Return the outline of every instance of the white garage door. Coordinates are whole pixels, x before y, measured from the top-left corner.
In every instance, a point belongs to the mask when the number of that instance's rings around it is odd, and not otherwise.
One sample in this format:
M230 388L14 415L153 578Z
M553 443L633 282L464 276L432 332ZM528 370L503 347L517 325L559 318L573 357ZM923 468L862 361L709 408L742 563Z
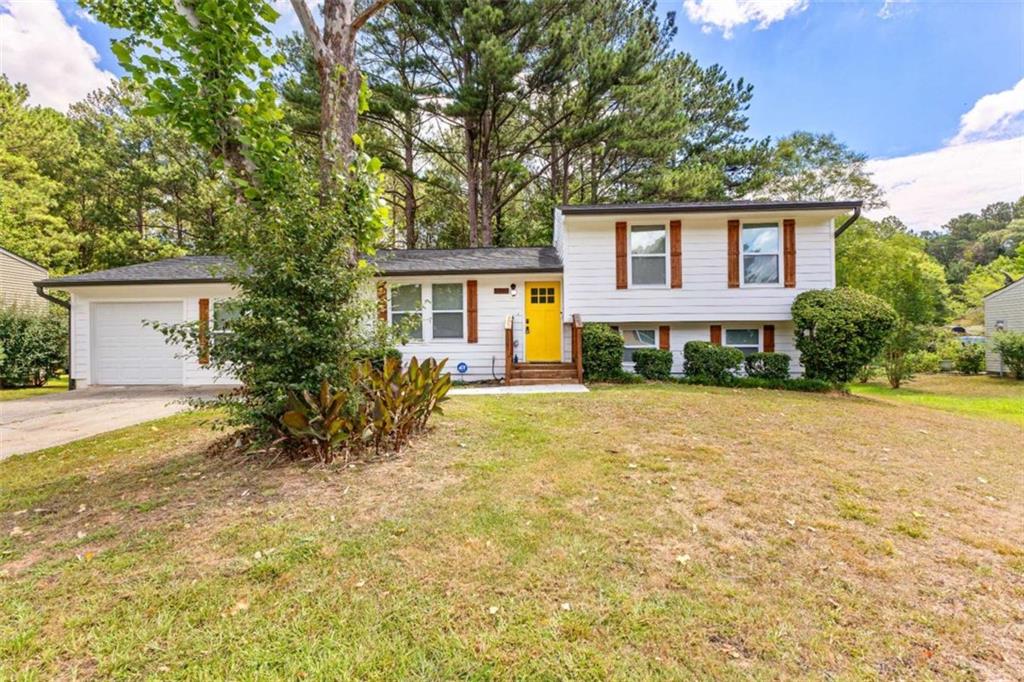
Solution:
M103 385L144 384L181 384L183 380L183 360L177 356L181 349L167 344L163 335L143 322L143 320L176 323L183 320L182 301L170 302L122 303L94 303L91 308L91 327L92 383Z

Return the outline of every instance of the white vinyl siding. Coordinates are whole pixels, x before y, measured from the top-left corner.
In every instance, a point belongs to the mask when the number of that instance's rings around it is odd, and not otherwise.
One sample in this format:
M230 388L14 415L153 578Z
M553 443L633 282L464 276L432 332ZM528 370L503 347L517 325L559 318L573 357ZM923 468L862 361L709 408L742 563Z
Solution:
M748 222L774 222L781 225L784 218L796 218L796 287L762 286L731 288L727 287L727 222L732 216L728 214L703 215L697 214L643 216L643 224L665 223L677 218L682 220L682 288L656 287L617 289L615 275L615 221L629 220L630 216L565 215L563 222L564 278L564 321L568 322L574 313L580 314L585 322L634 323L710 322L716 320L770 323L790 320L792 300L804 290L834 287L832 216L824 213L800 212L792 215L766 214L750 218Z
M50 304L37 294L33 282L46 279L48 275L46 270L0 248L0 306L14 306L35 312L45 312Z

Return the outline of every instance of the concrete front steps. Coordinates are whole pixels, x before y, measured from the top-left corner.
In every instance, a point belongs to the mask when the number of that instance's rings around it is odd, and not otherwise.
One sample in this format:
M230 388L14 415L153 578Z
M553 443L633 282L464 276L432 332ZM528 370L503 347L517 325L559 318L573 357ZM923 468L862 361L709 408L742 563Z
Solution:
M572 363L544 362L546 363L518 363L514 365L507 384L511 386L546 385L563 384L577 384L576 369Z

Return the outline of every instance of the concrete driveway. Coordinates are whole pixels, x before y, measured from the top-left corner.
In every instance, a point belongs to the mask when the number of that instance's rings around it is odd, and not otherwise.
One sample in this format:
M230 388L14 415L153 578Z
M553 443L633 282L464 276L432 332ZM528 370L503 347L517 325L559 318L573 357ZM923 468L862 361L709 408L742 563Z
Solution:
M12 455L30 452L170 415L188 409L181 399L193 396L213 397L224 388L212 387L149 386L145 387L96 387L30 398L0 402L0 461Z

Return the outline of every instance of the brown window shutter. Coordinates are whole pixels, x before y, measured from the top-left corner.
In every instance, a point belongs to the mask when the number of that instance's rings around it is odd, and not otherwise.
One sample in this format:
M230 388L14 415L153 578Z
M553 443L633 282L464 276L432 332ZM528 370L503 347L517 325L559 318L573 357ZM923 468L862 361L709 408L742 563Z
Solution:
M386 282L378 282L377 287L377 294L378 302L377 309L378 319L382 321L387 321L388 317L388 290Z
M204 365L208 364L209 360L209 341L208 337L209 331L210 309L210 302L208 298L200 298L198 302L199 306L199 326L198 330L199 350L199 364Z
M617 289L626 289L628 285L627 250L627 222L617 222L615 226L616 262L616 285Z
M762 342L763 352L771 353L775 352L775 329L774 325L763 325L763 340Z
M796 286L796 255L795 232L795 219L784 219L783 224L783 246L784 268L784 287L792 288Z
M728 220L728 288L736 288L740 286L740 224L739 220Z
M722 325L710 325L710 342L714 345L722 345Z
M478 343L478 288L476 280L467 280L466 286L467 308L467 343Z
M673 219L670 223L670 252L671 288L682 288L682 266L681 221Z
M659 348L662 350L670 350L670 326L664 325L659 327Z

